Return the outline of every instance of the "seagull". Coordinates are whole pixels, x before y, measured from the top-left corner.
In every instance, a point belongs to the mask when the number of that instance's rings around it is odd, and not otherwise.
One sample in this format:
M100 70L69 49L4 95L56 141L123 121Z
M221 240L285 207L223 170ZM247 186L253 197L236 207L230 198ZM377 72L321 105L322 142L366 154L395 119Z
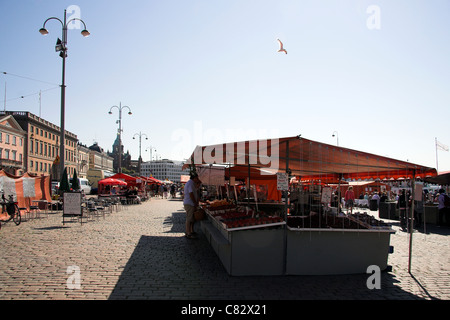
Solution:
M280 50L279 48L278 52L285 52L283 53L287 54L287 52L283 47L283 43L278 39L277 39L280 45Z

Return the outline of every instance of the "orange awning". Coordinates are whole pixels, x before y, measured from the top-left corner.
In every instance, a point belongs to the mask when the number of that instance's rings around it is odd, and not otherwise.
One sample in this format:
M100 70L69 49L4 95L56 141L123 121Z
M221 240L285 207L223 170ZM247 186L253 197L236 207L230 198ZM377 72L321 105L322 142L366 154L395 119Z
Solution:
M217 164L225 164L249 166L255 168L262 168L273 173L284 172L289 169L291 175L300 176L301 180L307 177L318 179L353 179L357 180L372 179L391 179L419 177L423 179L436 175L436 169L386 157L350 149L322 143L298 137L235 142L199 147L195 149L186 166L193 160L194 165Z

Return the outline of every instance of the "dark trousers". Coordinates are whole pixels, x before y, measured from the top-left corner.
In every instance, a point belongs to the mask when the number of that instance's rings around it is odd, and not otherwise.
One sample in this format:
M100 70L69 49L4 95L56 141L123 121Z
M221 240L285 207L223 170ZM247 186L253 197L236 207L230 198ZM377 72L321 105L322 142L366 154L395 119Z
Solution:
M439 218L438 225L442 226L447 225L445 226L450 226L450 221L448 214L449 216L449 208L445 208L439 209L438 214Z

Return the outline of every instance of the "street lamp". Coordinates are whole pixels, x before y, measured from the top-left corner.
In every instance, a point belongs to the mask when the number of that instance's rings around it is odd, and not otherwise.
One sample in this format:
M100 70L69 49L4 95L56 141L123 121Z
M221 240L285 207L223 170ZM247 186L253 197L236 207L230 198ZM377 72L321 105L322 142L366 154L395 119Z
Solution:
M142 136L145 136L146 140L148 140L148 136L144 133L139 132L139 134L134 134L133 139L135 139L135 136L139 136L139 150L138 167L139 175L141 175L141 164L142 160L141 155L141 140Z
M337 141L337 146L339 146L339 142L338 133L337 131L334 131L332 135L332 137L335 137L336 135Z
M153 147L151 145L148 149L147 147L145 151L150 151L150 161L153 161L152 154L153 149L156 153L157 150Z
M78 18L73 18L68 21L67 20L66 10L64 10L64 19L62 22L59 18L53 17L49 18L44 22L43 26L39 31L42 35L46 35L50 32L45 28L46 24L50 20L57 20L61 23L62 27L62 40L58 38L57 43L55 49L56 52L60 52L60 56L62 59L62 73L61 96L61 113L60 152L60 176L62 176L64 170L65 164L65 86L65 60L67 56L67 32L69 23L76 20L81 22L85 28L80 32L84 37L88 37L91 34L86 29L84 21Z
M118 173L121 173L121 169L122 151L121 132L123 131L121 127L122 111L122 109L126 108L129 110L128 114L130 115L132 114L131 109L127 106L121 106L121 101L119 105L120 106L112 106L109 111L110 112L107 113L112 114L112 110L113 108L117 108L119 111L119 120L115 122L119 124L118 133L119 141L119 145L118 166Z

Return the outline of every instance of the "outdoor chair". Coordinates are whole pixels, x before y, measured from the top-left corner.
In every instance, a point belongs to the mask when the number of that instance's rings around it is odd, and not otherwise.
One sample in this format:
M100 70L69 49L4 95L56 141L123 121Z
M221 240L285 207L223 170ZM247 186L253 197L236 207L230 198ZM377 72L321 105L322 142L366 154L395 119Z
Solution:
M29 213L32 217L34 214L34 218L39 218L40 211L39 206L33 205L32 204L29 208Z

